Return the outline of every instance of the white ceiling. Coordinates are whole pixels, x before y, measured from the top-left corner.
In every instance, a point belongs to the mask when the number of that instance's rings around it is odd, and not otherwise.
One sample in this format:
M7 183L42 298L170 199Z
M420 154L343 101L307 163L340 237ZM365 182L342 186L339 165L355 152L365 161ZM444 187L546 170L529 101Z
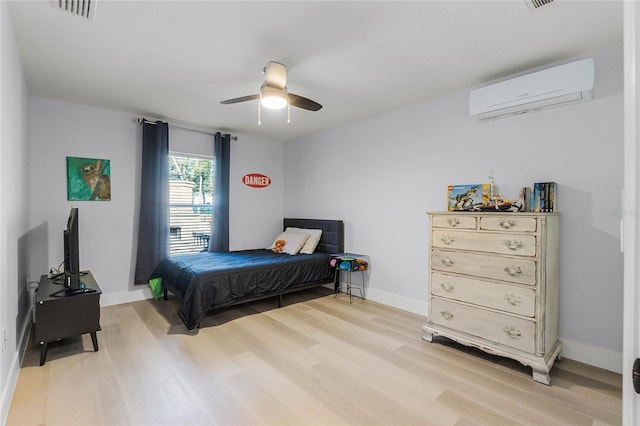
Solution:
M483 1L255 1L127 1L97 0L96 15L91 21L56 9L47 1L10 1L10 9L30 94L131 112L153 118L196 124L226 131L286 141L464 88L476 86L519 72L577 56L594 49L622 41L622 1L557 0L536 10L524 0ZM313 99L324 106L318 113L291 108L291 124L286 125L286 111L262 111L262 126L257 125L257 101L221 106L221 100L257 93L263 80L262 69L270 59L288 65L288 91Z

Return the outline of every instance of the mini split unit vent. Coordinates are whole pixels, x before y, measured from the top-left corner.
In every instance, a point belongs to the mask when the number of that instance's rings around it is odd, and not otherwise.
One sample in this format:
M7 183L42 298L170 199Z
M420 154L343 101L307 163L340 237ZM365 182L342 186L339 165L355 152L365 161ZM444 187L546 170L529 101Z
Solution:
M594 64L593 59L589 58L525 75L497 83L470 92L469 106L470 114L482 120L494 119L536 111L590 100L594 82Z
M53 7L60 10L82 17L89 19L93 19L95 15L96 4L97 0L50 0Z
M524 0L528 3L526 4L530 4L533 8L538 8L551 3L555 0Z

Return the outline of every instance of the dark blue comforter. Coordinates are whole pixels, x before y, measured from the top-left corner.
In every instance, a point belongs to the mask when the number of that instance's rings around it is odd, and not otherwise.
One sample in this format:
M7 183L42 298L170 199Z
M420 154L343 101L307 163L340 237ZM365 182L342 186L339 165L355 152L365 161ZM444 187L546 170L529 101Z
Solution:
M241 251L185 254L172 256L163 262L158 269L158 275L162 277L164 286L180 296L183 301L177 313L188 329L196 328L208 311L224 306L232 305L246 299L280 293L308 283L323 282L333 282L334 272L329 266L329 255L324 253L315 253L311 255L300 254L292 256L287 254L277 254L265 249Z

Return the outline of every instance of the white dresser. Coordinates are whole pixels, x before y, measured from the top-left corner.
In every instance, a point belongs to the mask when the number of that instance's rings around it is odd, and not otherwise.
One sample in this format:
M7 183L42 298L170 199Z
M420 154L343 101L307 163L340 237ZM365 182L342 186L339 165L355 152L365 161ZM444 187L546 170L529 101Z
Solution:
M558 240L559 217L557 213L520 213L430 212L430 257L429 311L423 339L431 343L433 335L442 335L465 345L477 347L487 352L517 360L532 367L534 381L550 384L549 372L562 347L558 340Z

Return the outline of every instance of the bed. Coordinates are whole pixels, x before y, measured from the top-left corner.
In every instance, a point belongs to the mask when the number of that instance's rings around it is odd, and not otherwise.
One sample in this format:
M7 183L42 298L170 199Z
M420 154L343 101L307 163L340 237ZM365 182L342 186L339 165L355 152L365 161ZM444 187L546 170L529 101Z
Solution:
M227 252L197 253L172 256L161 263L156 274L162 278L165 300L169 291L180 298L181 304L177 314L189 330L197 328L204 317L214 310L264 298L277 296L281 307L283 294L327 284L335 284L335 271L329 267L330 254L344 252L344 223L340 220L330 220L285 218L283 222L283 231L289 227L322 230L319 243L313 254L300 254L292 255L274 252L268 249L257 249Z

